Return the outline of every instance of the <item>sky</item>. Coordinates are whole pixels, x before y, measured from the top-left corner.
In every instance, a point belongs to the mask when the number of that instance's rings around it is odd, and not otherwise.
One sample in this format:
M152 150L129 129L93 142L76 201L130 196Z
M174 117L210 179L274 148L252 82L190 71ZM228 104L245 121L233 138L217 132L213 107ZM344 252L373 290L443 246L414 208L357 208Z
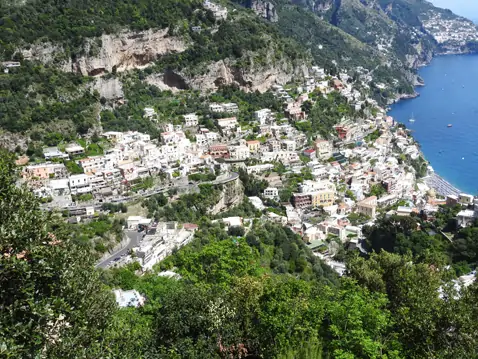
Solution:
M478 21L478 0L430 0L434 5L440 7L449 9L459 15L466 17L471 20Z

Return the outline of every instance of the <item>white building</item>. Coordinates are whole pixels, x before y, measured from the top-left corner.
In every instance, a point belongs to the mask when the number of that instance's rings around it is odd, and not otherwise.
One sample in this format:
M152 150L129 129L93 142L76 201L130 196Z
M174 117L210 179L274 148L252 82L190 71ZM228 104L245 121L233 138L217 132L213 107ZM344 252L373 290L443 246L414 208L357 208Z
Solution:
M474 197L471 195L463 193L460 193L459 196L459 203L465 205L473 204Z
M457 215L457 221L459 226L461 227L465 227L470 226L473 222L475 218L475 212L472 210L461 210Z
M85 173L94 173L101 170L105 168L106 159L105 156L93 156L91 157L85 158L78 161L79 166L82 168Z
M289 163L296 162L300 161L299 155L295 152L291 151L280 151L276 152L263 152L261 158L262 161L267 162L280 161L285 164L285 163Z
M215 16L216 20L225 20L227 17L228 12L227 8L224 7L212 2L208 0L204 0L203 5L206 9L208 9L213 12L214 16Z
M108 131L110 132L105 132L103 133L103 137L113 142L122 142L124 137L124 133L123 132L113 131Z
M131 161L123 161L123 162L119 164L118 168L119 168L123 177L126 181L132 181L138 178L138 174L136 165Z
M316 153L316 157L322 160L324 160L329 159L332 155L332 146L330 142L326 140L318 139L320 140L316 140L315 145Z
M189 230L185 224L182 228L178 228L177 222L170 222L166 223L158 223L155 234L147 234L140 243L139 247L135 251L137 258L139 259L143 269L151 269L157 262L162 260L172 253L175 248L179 248L190 242L194 236L194 230Z
M230 158L234 160L244 160L250 157L250 152L249 147L244 145L239 145L241 146L229 146Z
M69 178L69 183L70 189L72 194L79 194L92 192L92 188L90 185L89 178L90 177L85 174L79 174L75 175L71 175Z
M253 196L252 197L248 197L249 200L253 206L257 209L261 211L265 209L266 208L264 205L262 201L259 197Z
M161 137L163 145L164 144L177 144L184 140L186 137L183 131L178 131L176 132L165 132L161 133Z
M193 127L198 126L198 116L194 113L190 114L188 114L183 116L184 118L186 128L187 127Z
M278 199L279 197L279 193L278 189L273 187L270 187L265 189L263 195L265 198L274 199Z
M62 152L56 147L47 147L49 148L44 148L43 151L44 158L47 160L56 159L63 159L68 158L68 155Z
M152 223L152 219L150 219L140 216L129 216L127 219L127 225L128 229L137 230L140 225L147 226L148 226Z
M296 142L293 140L283 140L282 142L284 150L289 151L295 151L296 149Z
M264 125L271 116L272 115L272 111L269 109L260 109L262 110L255 111L254 116L255 114L255 119L261 124L259 125Z
M144 109L144 113L143 117L145 118L152 119L156 119L156 117L157 115L155 110L153 109L155 108L147 107L145 108Z
M212 103L209 105L210 111L217 113L235 113L239 111L238 105L234 103L228 103L220 104L216 103Z
M239 125L238 124L236 117L230 117L232 118L228 118L218 119L217 122L219 127L224 130L230 130L235 128Z
M124 291L120 289L117 289L113 291L115 295L116 301L118 305L120 308L131 307L138 307L143 306L145 302L145 298L135 290L130 290Z
M52 195L57 196L63 196L68 195L70 194L69 181L68 179L53 179L49 181L49 187L50 187L52 191Z
M73 144L70 144L65 147L65 151L70 157L83 154L85 152L83 147L75 143L71 143Z

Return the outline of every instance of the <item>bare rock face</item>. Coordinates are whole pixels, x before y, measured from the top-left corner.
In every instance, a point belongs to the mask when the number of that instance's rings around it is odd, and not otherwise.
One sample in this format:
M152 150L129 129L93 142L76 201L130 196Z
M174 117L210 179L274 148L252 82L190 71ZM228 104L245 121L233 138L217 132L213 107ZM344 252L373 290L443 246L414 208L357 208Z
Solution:
M168 35L168 28L163 30L136 32L126 31L116 34L103 35L99 38L88 39L81 53L85 54L73 59L67 57L60 46L49 44L34 45L21 51L25 59L35 59L47 63L53 64L65 71L79 73L97 78L92 88L98 90L100 96L110 100L116 100L124 97L121 81L114 78L108 79L102 78L103 74L118 72L147 67L163 55L182 52L186 50L189 44L180 38ZM223 85L236 85L245 91L255 91L266 92L273 84L284 84L295 78L307 75L307 67L305 63L294 64L286 59L277 60L272 50L261 63L254 63L254 57L250 56L246 61L248 65L244 68L238 67L233 60L226 59L211 63L204 63L200 67L179 72L175 71L167 71L166 73L149 75L146 79L147 83L155 85L161 89L175 91L190 89L205 91L214 91ZM262 2L261 8L268 13L274 9L266 2Z
M18 133L13 133L6 131L2 130L0 133L0 148L4 148L13 153L18 146L22 151L26 151L28 147L28 138L25 136Z
M238 68L232 64L226 59L211 63L204 70L202 74L191 75L169 71L163 74L154 74L147 77L146 82L156 86L162 90L169 90L173 92L185 89L192 89L207 92L215 92L220 86L229 85L236 85L243 90L247 92L253 91L266 92L275 84L283 85L289 82L294 78L307 76L308 72L308 68L305 63L300 66L289 64L285 62L280 62L273 65L262 67L256 67L252 66L247 69Z
M276 22L279 20L277 12L273 4L267 1L264 1L260 0L258 1L252 1L251 4L251 8L257 15L262 17L272 22Z
M114 70L119 72L137 68L142 68L146 67L160 56L172 53L183 52L186 48L186 44L179 38L167 36L167 29L156 31L150 30L138 33L125 32L115 35L103 35L101 38L101 45L99 52L96 56L83 56L76 60L72 65L72 71L92 76L100 75L107 71L111 72ZM92 46L91 42L87 47L86 53L90 52L88 46Z
M94 84L93 88L99 92L100 96L108 100L114 100L123 98L124 96L122 84L120 80L116 78L106 79L99 77Z
M31 45L27 48L19 50L24 59L29 60L36 60L41 62L45 64L49 64L53 63L59 67L63 71L67 72L71 71L71 60L65 60L65 52L62 46L56 44L48 43L37 44Z
M168 29L152 30L140 32L135 32L127 31L116 34L105 34L98 38L88 40L84 47L84 55L73 60L71 59L61 61L60 66L65 71L77 72L89 76L98 76L108 72L119 72L133 69L146 67L161 56L172 53L182 52L187 48L187 44L183 40L178 37L168 36ZM48 44L35 45L26 50L20 50L25 59L36 59L45 63L56 62L58 65L58 53L63 53L64 51L60 46Z
M168 90L175 93L181 90L189 89L190 88L183 77L179 74L172 71L168 71L162 74L154 74L150 75L145 79L146 83L151 84L149 85L154 85L160 89L160 90L164 91Z
M285 63L279 63L264 67L256 68L253 66L249 69L242 69L229 64L227 60L222 60L209 65L206 73L202 75L198 75L185 80L191 88L206 91L215 91L221 86L235 84L245 91L253 91L266 92L273 84L284 84L290 81L297 76L307 76L307 66L295 66Z

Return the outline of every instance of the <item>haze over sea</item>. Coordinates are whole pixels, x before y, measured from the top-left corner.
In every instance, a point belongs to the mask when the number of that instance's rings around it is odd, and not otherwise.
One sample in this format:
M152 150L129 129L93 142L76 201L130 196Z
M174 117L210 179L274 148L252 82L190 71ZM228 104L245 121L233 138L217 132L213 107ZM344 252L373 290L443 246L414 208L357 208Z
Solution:
M457 55L441 56L434 59L429 66L420 69L419 73L425 81L426 86L417 89L421 96L412 100L402 101L394 105L389 113L396 121L405 123L407 127L413 131L413 135L420 144L423 153L436 172L453 185L463 191L474 195L478 194L478 55ZM412 115L415 119L414 123L408 122ZM451 129L446 126L452 124Z

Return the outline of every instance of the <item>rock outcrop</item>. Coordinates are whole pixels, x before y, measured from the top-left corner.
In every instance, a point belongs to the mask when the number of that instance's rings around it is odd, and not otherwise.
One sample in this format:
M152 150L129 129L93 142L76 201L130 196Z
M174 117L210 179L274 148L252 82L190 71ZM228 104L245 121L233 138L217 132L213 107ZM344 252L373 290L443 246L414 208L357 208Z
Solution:
M0 147L6 149L11 152L14 152L18 146L22 151L26 151L28 147L28 137L18 133L13 133L4 130L0 130Z
M107 79L99 77L96 80L93 86L93 89L97 90L101 96L108 100L114 100L123 98L124 96L122 84L120 80L116 78Z
M84 46L84 55L79 56L75 59L61 60L57 54L64 54L64 49L57 45L48 44L34 45L27 49L20 50L25 59L35 59L47 63L56 62L65 71L71 71L90 76L97 76L109 72L117 72L146 67L163 55L182 52L189 46L181 38L168 35L168 29L161 30L151 30L140 32L127 31L116 34L104 34L99 38L89 39Z
M250 6L251 8L257 15L262 17L272 22L277 22L279 18L275 7L271 2L259 0L257 1L252 1Z
M284 61L264 67L251 65L249 68L240 68L231 63L227 60L221 60L208 65L206 71L202 74L193 76L179 73L178 75L182 77L189 88L205 91L214 91L223 85L236 85L244 91L253 91L266 92L273 84L284 84L291 81L294 78L307 76L308 68L305 63L300 65L288 63ZM171 86L177 89L180 88L176 86ZM164 80L163 83L168 83Z

